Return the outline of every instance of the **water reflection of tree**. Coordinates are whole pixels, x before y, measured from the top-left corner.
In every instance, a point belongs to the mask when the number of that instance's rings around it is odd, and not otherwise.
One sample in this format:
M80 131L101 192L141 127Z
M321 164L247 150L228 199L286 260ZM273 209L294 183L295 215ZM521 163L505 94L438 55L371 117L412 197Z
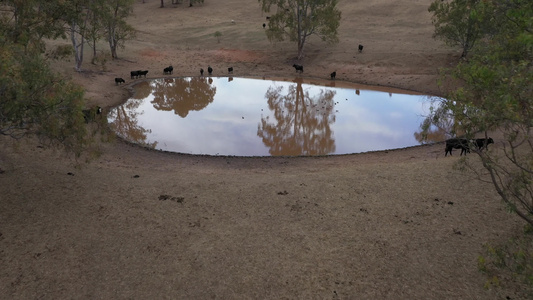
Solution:
M152 91L149 81L143 81L134 85L134 91L135 91L131 97L133 99L143 99L148 98Z
M269 153L274 156L279 155L323 155L335 152L335 143L330 126L335 120L334 96L336 92L332 90L321 90L320 94L314 96L303 90L302 80L295 80L296 84L290 86L283 96L283 87L270 87L265 96L268 101L269 109L274 113L275 123L269 123L269 117L262 117L257 134L262 138L265 145L270 148Z
M203 109L213 102L216 91L216 87L210 85L205 77L193 77L191 78L181 78L154 80L152 83L152 87L154 99L151 102L157 110L169 111L173 110L178 115L184 119L190 111L199 111Z
M438 114L441 117L437 120L430 117L426 117L420 126L420 130L414 133L414 136L417 141L421 143L440 142L445 140L451 137L460 136L465 132L457 132L456 129L458 124L457 124L455 119L451 113L445 109L443 105L439 105L438 102L443 100L437 97L431 100L431 102L434 103L434 112Z
M150 143L146 141L147 135L150 131L138 125L137 118L139 114L137 111L138 106L142 103L142 101L130 99L122 105L110 111L109 118L114 120L109 124L119 136L131 142L151 148L155 148L157 146L157 142Z

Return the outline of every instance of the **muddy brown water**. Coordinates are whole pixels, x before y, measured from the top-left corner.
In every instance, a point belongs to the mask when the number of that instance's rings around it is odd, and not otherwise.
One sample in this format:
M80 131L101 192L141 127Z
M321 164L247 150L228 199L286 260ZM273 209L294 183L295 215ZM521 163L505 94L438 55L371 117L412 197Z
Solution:
M108 118L111 127L121 138L154 149L182 153L216 155L255 156L286 156L347 154L401 148L420 144L416 137L421 123L429 108L428 96L400 90L393 90L333 81L320 81L300 78L278 79L215 77L186 77L182 78L163 78L144 81L134 85L134 95L124 103L110 111Z

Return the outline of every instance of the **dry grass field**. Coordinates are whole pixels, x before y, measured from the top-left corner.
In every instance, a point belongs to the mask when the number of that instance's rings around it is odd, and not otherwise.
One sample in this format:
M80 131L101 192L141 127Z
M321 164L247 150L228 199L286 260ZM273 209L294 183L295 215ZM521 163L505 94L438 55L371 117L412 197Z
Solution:
M483 289L486 278L478 271L477 259L485 243L502 243L523 224L505 211L493 187L453 168L459 156L445 157L443 143L388 151L327 157L272 157L250 158L183 155L148 150L119 141L101 144L101 155L86 165L61 152L40 147L34 140L16 141L0 136L0 256L0 299L487 299L520 298L520 293ZM57 62L54 68L86 87L88 102L108 110L126 100L134 80L129 79L130 70L149 70L148 78L163 77L162 68L173 64L175 76L196 76L210 64L215 69L214 76L231 65L235 76L273 77L293 80L296 45L290 42L269 43L262 28L266 15L255 0L205 0L205 4L189 8L182 4L159 8L160 0L138 1L129 22L140 32L119 54L120 58L100 66L91 65L89 52L82 73L73 72L73 62ZM339 0L342 17L338 44L328 45L315 38L308 41L302 63L305 67L304 77L327 79L332 71L337 70L337 81L403 89L441 96L437 81L439 68L453 65L461 53L433 39L428 0L386 0L364 1ZM126 85L115 86L114 77L126 78ZM364 44L364 52L357 53L357 44ZM212 34L222 32L220 43Z

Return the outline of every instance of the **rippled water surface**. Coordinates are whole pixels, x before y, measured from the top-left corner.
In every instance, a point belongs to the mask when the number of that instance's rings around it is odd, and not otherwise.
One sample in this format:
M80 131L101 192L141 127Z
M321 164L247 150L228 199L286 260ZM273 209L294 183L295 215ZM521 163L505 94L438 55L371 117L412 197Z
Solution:
M186 78L166 78L142 82L136 85L134 96L110 112L107 118L113 130L124 139L152 148L175 152L196 154L245 156L318 155L345 154L399 148L420 144L416 137L421 122L429 107L426 96L408 94L401 91L376 91L369 87L351 85L347 83L328 81L314 84L305 79L297 78L293 80L279 81L245 78L211 77L190 77Z

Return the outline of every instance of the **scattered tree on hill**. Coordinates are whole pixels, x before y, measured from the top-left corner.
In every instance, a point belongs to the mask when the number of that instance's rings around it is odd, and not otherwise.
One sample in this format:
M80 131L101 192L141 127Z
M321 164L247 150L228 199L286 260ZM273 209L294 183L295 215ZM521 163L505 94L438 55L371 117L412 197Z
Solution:
M318 35L323 41L333 43L338 42L337 31L340 24L341 13L336 7L338 0L258 0L260 3L264 12L270 12L272 7L276 7L276 12L270 16L266 32L267 36L270 41L282 41L287 37L292 41L296 41L298 45L298 59L303 58L303 51L307 38L313 35Z
M435 27L434 37L441 39L449 46L459 46L463 49L461 57L466 57L468 53L487 30L491 20L485 15L487 6L482 1L476 0L456 0L452 1L434 1L430 6L428 10L433 14L433 23Z
M442 120L451 117L453 121L449 134L453 136L462 132L467 139L481 133L487 138L490 133L500 133L501 139L495 141L495 145L488 150L471 149L480 157L483 168L476 170L473 163L466 159L461 160L462 166L479 172L485 170L496 190L508 209L533 226L533 96L533 2L528 0L475 1L475 9L468 14L476 16L479 35L476 43L471 43L470 60L459 62L457 66L450 70L447 74L462 84L459 88L447 91L445 97L438 102L439 107L434 108L433 113L423 124L425 130L429 130L431 124L443 123ZM450 21L455 28L467 27L470 18L458 18Z
M107 12L104 16L103 21L106 25L107 32L106 32L112 58L118 58L117 51L117 47L124 48L126 39L127 40L134 38L136 32L134 28L125 21L132 11L133 0L115 0L107 2L108 6L106 12Z

